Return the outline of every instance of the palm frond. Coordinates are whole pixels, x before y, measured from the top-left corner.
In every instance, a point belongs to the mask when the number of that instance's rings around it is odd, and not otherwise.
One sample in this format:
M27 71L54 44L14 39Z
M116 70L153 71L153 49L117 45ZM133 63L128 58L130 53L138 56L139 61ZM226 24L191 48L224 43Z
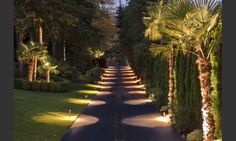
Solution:
M194 9L194 5L189 1L191 0L175 0L168 2L168 3L165 10L166 10L165 15L166 18L169 19L181 19L185 18L186 13L187 13L192 10Z
M164 59L168 59L171 55L173 52L173 48L170 44L166 45L162 45L152 44L149 50L154 57L159 56Z
M216 7L220 4L220 1L214 0L193 0L192 2L195 7L198 7L207 6L208 8L209 9L213 11L214 11Z
M150 23L146 29L145 31L145 35L144 33L145 37L146 37L151 40L160 40L162 38L162 34L160 33L160 29L157 24L153 22L154 23Z
M163 25L163 18L164 18L162 13L163 11L163 4L162 0L157 3L152 3L152 5L148 6L147 9L147 15L148 13L149 17L144 17L143 19L145 26L146 24L146 29L144 35L151 40L159 40L163 37L160 31L160 29Z

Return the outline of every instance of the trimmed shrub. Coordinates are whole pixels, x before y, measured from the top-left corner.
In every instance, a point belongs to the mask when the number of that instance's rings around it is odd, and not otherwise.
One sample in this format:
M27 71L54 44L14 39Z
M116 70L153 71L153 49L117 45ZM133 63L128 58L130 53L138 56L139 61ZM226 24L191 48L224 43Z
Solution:
M202 130L200 130L198 129L193 131L187 135L187 141L202 141L202 133L203 135Z
M100 76L101 76L103 71L102 70L100 67L94 67L94 68L86 72L85 76L86 80L88 83L92 83L96 81L99 81L100 80Z
M24 79L16 78L14 80L14 88L19 89L28 90L37 91L54 92L66 92L71 90L71 82L68 80L62 78L56 77L54 77L54 81L48 82L50 83L43 81L34 81L30 82L30 81Z
M49 87L48 82L41 82L41 91L47 92Z
M21 89L22 82L21 81L23 80L19 79L14 79L14 88L19 89Z
M34 91L40 91L41 89L41 82L37 81L34 81L30 82L30 89Z
M28 81L22 81L23 82L19 84L21 89L26 90L30 89L30 84L32 84ZM20 82L21 82L21 81L17 81Z

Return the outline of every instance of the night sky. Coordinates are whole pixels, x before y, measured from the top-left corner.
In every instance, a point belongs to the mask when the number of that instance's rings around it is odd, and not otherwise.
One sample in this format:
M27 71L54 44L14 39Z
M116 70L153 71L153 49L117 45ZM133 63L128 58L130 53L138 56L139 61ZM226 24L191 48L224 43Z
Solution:
M118 7L119 3L119 0L113 0L115 1L115 5L117 5ZM123 4L126 4L126 0L121 0L122 5Z

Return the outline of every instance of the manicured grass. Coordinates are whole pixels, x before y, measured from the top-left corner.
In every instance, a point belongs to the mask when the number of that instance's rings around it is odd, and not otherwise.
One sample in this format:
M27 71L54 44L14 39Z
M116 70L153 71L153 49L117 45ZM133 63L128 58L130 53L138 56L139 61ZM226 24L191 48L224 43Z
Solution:
M87 105L91 99L95 96L97 88L92 85L72 84L72 92L62 93L50 93L29 91L19 90L14 89L14 120L13 118L14 123L13 128L14 126L14 141L59 141L61 137L69 128L75 120L76 118L83 110Z

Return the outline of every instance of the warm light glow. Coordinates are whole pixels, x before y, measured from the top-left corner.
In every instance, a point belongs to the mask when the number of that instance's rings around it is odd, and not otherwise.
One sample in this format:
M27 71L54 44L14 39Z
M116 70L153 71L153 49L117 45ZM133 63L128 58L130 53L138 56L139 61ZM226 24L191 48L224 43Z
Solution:
M99 84L104 85L112 85L116 82L99 82Z
M129 94L145 94L147 92L143 91L128 91Z
M105 101L97 100L92 100L89 104L88 106L97 106L106 104L106 102Z
M135 73L122 73L122 76L135 76Z
M123 84L135 84L142 81L138 80L130 80L128 81L122 81Z
M119 69L112 68L109 68L105 70L112 71L118 71Z
M121 70L123 71L127 71L131 70L131 67L121 67L120 71Z
M76 92L79 92L77 93L88 94L92 94L96 95L98 92L99 91L91 90L80 90Z
M167 120L168 119L162 119L165 117L163 117L159 114L145 114L147 115L142 115L126 118L122 120L122 123L125 124L134 126L147 127L153 128L154 127L164 127L169 126L170 128L170 125Z
M49 62L46 62L45 65L48 66L49 66Z
M100 85L92 84L86 84L86 86L94 88L101 88L101 86Z
M101 89L108 89L112 88L112 86L101 86Z
M91 100L89 99L81 99L71 98L67 100L69 101L68 102L75 104L84 105L89 104Z
M133 99L135 100L130 100L124 101L125 104L132 105L140 105L152 102L152 100L150 99Z
M101 76L101 79L104 80L115 80L119 78L117 77L105 77Z
M73 121L75 121L78 115L78 114L69 113L57 112L46 112L48 113L44 113L33 117L32 119L37 122L42 123L51 124L53 125L66 126L70 125Z
M156 119L157 121L166 123L170 122L169 117L167 116L162 117L164 116L158 116Z
M120 72L125 73L134 73L133 70L123 70Z
M108 77L112 77L117 75L115 74L110 74L104 73L103 76Z
M93 124L99 121L99 119L93 116L92 116L81 114L76 120L72 126L71 127L71 128L84 126Z
M106 70L105 73L108 74L116 74L118 72L116 71L112 71Z
M99 94L97 95L108 95L113 93L109 91L101 91L97 93Z
M144 85L134 85L130 86L124 86L124 87L129 89L136 88L144 88L146 86Z

